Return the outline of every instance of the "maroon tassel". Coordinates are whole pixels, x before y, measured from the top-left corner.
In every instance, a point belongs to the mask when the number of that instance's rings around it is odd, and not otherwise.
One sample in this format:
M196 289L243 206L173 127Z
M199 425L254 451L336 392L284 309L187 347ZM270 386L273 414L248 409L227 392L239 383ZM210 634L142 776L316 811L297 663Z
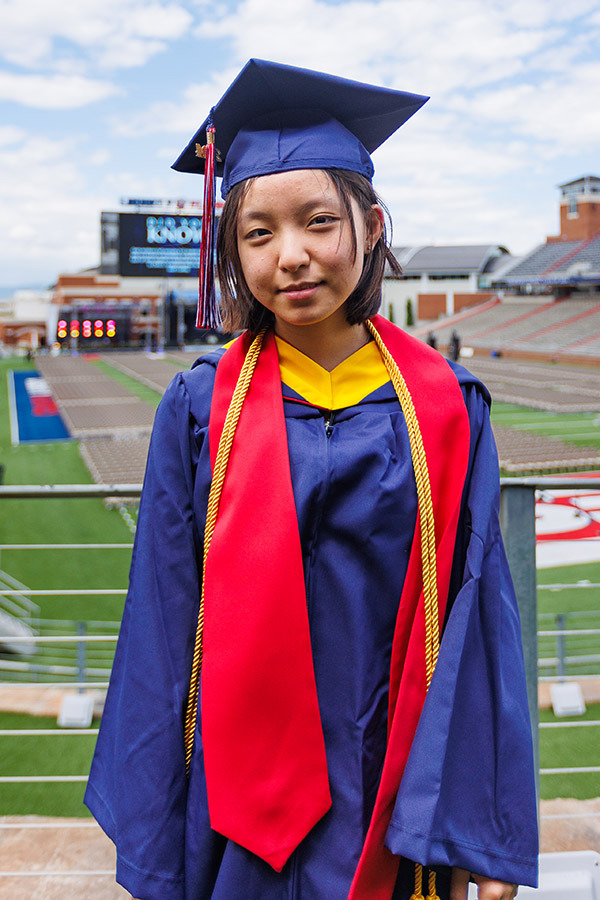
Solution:
M216 233L215 204L215 128L210 119L207 129L207 147L197 147L197 154L204 156L205 162L203 211L199 271L199 297L196 328L219 329L222 323L219 306L216 297L214 267L215 239Z

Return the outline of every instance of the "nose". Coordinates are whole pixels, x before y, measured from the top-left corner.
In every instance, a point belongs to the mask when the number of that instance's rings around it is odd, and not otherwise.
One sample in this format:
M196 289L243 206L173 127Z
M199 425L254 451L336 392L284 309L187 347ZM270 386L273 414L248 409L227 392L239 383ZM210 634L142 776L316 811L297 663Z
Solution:
M310 258L306 245L303 239L303 234L295 229L286 230L280 235L279 254L279 266L282 270L289 271L296 271L303 266L308 265Z

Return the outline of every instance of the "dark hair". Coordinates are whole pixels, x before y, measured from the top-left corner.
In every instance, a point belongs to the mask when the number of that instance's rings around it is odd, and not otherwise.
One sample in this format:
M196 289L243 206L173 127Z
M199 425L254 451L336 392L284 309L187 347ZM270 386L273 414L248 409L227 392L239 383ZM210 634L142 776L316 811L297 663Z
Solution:
M217 270L221 293L221 309L224 331L234 331L244 329L254 332L273 322L274 316L251 293L245 280L238 251L237 236L238 213L254 178L235 184L228 193L220 219L217 238ZM362 274L356 287L346 301L346 319L351 324L362 323L376 313L381 301L381 288L386 262L395 276L401 275L401 268L392 252L385 227L370 253L366 254ZM333 183L342 202L345 214L350 222L354 259L357 252L356 228L351 203L352 198L356 201L362 214L366 216L371 212L373 204L379 204L383 209L392 233L389 212L366 177L352 171L339 169L325 169L326 173Z

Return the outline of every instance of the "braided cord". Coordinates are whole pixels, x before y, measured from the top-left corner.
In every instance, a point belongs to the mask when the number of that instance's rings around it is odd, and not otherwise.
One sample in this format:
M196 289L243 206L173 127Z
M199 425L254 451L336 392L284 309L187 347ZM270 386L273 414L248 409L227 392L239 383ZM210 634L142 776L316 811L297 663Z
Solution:
M417 491L421 541L421 553L426 636L425 641L426 687L429 688L439 653L439 624L436 553L434 514L426 456L418 420L411 396L403 376L372 322L368 320L366 324L378 348L399 400L407 426ZM423 868L421 864L415 863L415 889L411 900L438 900L436 889L436 872L429 870L429 890L427 898L423 898Z
M428 894L425 900L440 900L436 888L436 875L435 871L430 869L428 879Z
M411 900L425 900L422 889L423 873L422 866L419 864L415 864L415 887L414 892L410 899Z
M205 593L205 572L208 552L216 524L221 496L234 437L244 401L247 394L262 346L263 339L267 329L265 328L254 339L246 355L226 416L215 462L208 502L204 539L202 585L186 714L184 736L186 763L186 771L188 775L192 755L197 714L200 669L202 664Z

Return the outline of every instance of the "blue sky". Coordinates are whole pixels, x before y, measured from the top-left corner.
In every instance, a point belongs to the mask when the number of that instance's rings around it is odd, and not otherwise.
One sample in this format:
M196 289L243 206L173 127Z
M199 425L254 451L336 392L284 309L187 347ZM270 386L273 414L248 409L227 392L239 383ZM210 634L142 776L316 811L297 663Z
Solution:
M589 0L403 0L210 0L27 0L0 0L0 212L3 225L0 243L0 285L50 284L59 273L98 264L99 211L116 207L121 197L200 198L201 179L170 171L170 165L243 64L253 55L432 96L424 108L375 154L376 186L392 212L395 244L501 243L517 254L525 252L558 229L558 184L588 173L600 175L600 2Z

